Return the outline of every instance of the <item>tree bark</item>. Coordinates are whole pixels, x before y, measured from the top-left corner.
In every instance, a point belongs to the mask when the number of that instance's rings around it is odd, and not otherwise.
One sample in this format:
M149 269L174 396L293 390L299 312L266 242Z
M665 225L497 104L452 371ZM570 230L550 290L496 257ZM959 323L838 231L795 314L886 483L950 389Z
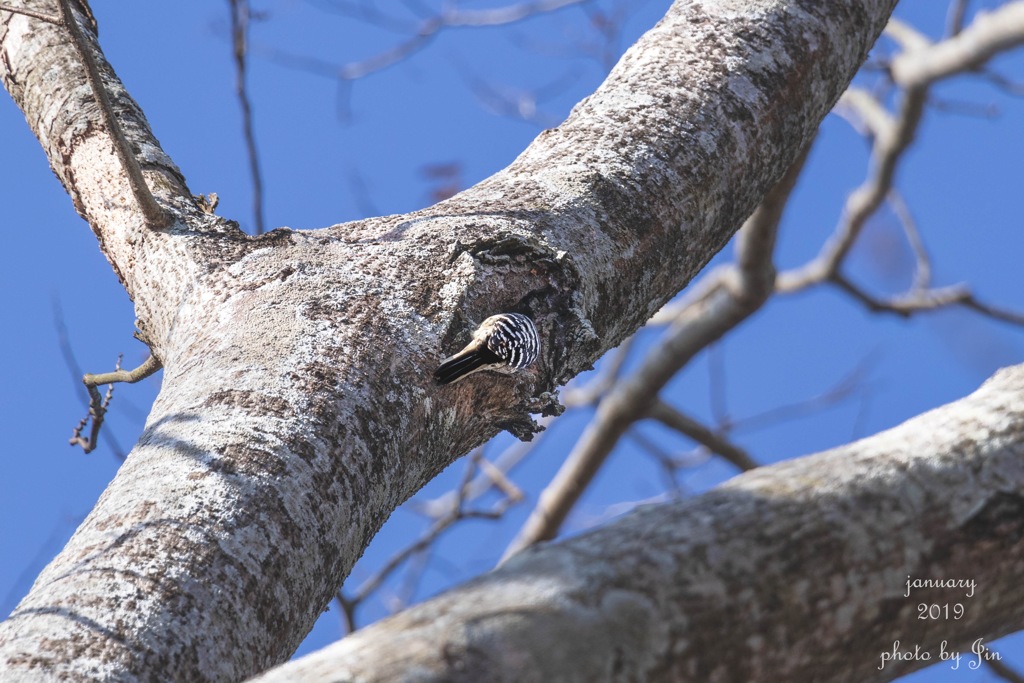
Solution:
M977 658L970 651L976 639L992 639L1023 627L1021 568L1024 562L1024 367L1002 370L972 395L851 445L748 472L701 496L637 510L614 523L569 540L526 549L493 572L353 634L335 644L257 677L258 683L306 682L479 681L498 682L703 681L886 681L938 661L940 649L963 652L962 670ZM912 587L915 579L963 580L975 584L928 590ZM951 606L947 617L921 619L921 604ZM929 653L932 659L882 660L895 647L901 652Z
M726 241L801 150L859 67L896 0L710 0L680 2L624 56L605 83L556 129L544 132L511 166L456 197L424 210L309 231L278 230L252 239L231 222L205 213L96 47L107 90L156 200L175 217L170 229L152 230L137 206L64 28L22 15L0 12L0 76L136 305L140 329L164 368L163 384L140 440L89 516L0 630L0 671L6 680L238 680L284 660L295 649L389 513L460 454L504 429L526 438L534 427L528 413L551 408L544 393L575 375L631 333L690 280ZM430 372L488 314L512 309L532 315L542 333L543 355L535 368L514 378L484 374L451 387L434 387Z

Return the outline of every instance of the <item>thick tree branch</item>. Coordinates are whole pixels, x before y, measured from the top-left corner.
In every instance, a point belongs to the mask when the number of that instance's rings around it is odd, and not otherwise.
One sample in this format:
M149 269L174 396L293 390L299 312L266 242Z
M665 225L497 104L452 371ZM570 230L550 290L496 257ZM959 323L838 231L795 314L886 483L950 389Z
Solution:
M937 660L940 645L967 653L975 638L992 639L1024 627L1019 605L1024 598L1019 569L1024 563L1024 365L1002 371L970 396L855 444L747 472L700 497L639 509L616 522L568 540L525 550L491 573L354 634L321 651L270 671L256 681L400 681L415 672L419 681L506 680L588 682L621 680L668 681L887 681ZM963 619L927 623L918 619L920 602L962 603ZM952 579L973 580L976 589L909 589L908 579ZM898 639L901 649L930 651L933 660L882 661Z

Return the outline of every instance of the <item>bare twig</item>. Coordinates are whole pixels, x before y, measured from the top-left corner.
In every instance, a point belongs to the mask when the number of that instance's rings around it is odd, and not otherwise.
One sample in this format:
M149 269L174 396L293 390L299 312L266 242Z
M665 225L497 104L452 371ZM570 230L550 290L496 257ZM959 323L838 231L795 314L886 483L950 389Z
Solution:
M80 445L87 454L96 448L98 436L111 400L115 382L135 383L152 375L162 367L160 362L151 354L143 364L131 371L125 371L120 368L121 356L118 357L114 372L99 374L85 374L82 380L90 395L89 414L77 425L69 442L71 446ZM92 428L88 437L83 437L82 432L91 418ZM106 394L101 396L97 387L105 384L109 385Z
M354 629L356 611L360 605L381 588L385 581L408 561L426 557L426 553L444 533L461 521L469 519L500 519L510 506L522 500L522 491L506 478L503 470L486 460L481 446L468 456L468 464L458 485L451 494L415 507L433 518L431 525L420 537L394 554L350 594L339 591L336 598L344 614L349 631ZM505 493L504 497L488 510L471 510L466 507L471 500L482 495L493 487ZM411 593L415 580L414 576L406 582L406 592ZM482 486L477 482L479 476L486 478L489 484ZM423 567L419 567L413 574L422 574Z
M523 462L550 433L550 430L544 430L532 442L515 441L493 460L484 465L485 460L481 459L480 471L470 483L466 496L467 503L474 501L496 488L502 491L504 482L514 485L508 478L513 469ZM441 514L443 510L449 509L458 496L458 490L452 490L433 500L417 503L413 506L429 516L435 517ZM538 423L545 428L551 425L555 420L555 416L544 416L538 419ZM519 502L523 497L521 491L516 487L517 495L505 494L511 502ZM498 483L495 478L498 472L505 481Z
M849 88L840 100L840 106L855 110L874 136L874 147L871 173L861 186L849 195L840 225L826 243L817 257L805 265L790 271L778 274L777 288L782 292L795 291L830 280L838 273L845 259L868 219L880 206L891 189L899 161L914 138L921 116L926 96L925 88L919 88L906 93L900 106L900 113L895 119L891 118L874 96L859 88Z
M335 596L335 600L338 605L342 615L343 625L343 635L354 632L357 628L357 624L355 612L358 605L359 604L349 599L340 589Z
M479 27L494 27L512 24L539 14L550 13L570 6L584 4L592 0L529 0L503 7L483 9L465 9L458 6L456 2L445 3L441 11L424 16L412 27L407 38L388 49L366 59L339 65L317 58L269 48L260 48L260 52L269 59L283 66L349 83L393 66L425 48L442 32L449 29ZM368 11L347 5L349 15L385 27L395 28L400 22L375 10ZM347 116L347 106L343 114Z
M479 462L479 467L482 473L493 483L494 487L501 491L509 502L512 504L518 503L524 499L524 495L521 489L507 477L505 472L485 458L481 458ZM466 492L467 498L472 498L473 491L472 486L474 482L469 482L469 490Z
M443 201L455 195L464 188L462 163L457 161L426 164L420 167L420 174L430 182L435 183L429 193L430 201L434 203Z
M574 83L579 80L581 74L577 69L571 69L548 83L534 88L515 88L493 84L471 73L468 68L464 68L464 78L482 106L491 113L511 118L540 126L552 127L559 123L561 118L543 113L539 107L542 102L562 94Z
M19 601L26 593L41 569L48 563L65 543L73 531L85 518L85 514L65 514L55 523L46 539L40 544L36 553L28 561L23 560L23 568L15 580L11 583L8 591L0 603L0 613L9 614L13 611ZM35 541L39 542L38 534Z
M985 104L947 99L930 96L927 103L929 107L938 111L950 114L972 117L989 120L999 117L1001 113L1000 107L991 103Z
M401 33L408 33L414 31L416 27L416 21L384 13L377 2L370 2L364 1L360 2L324 1L312 2L322 10L335 14L355 19L379 28Z
M261 235L265 230L263 195L263 182L256 142L253 120L253 113L247 83L247 75L248 37L251 14L248 0L229 0L233 53L235 68L235 87L243 117L243 131L246 144L253 187L253 209L255 232Z
M765 411L734 420L728 425L730 433L753 430L785 421L799 418L838 403L849 397L863 384L863 380L873 361L873 354L859 362L856 367L833 386L820 394L788 404L774 407Z
M657 420L666 426L679 432L723 458L741 470L746 471L757 467L758 463L752 459L746 451L697 421L685 415L659 398L651 407L648 412L648 417Z
M499 8L470 10L460 8L453 3L447 4L441 13L426 17L417 23L410 37L387 50L367 59L348 63L340 66L331 66L328 62L279 52L270 52L270 57L288 66L296 66L321 74L327 73L335 78L350 81L359 79L392 66L426 47L438 34L447 29L473 27L493 27L515 23L535 15L554 11L573 5L584 3L591 0L532 0Z
M635 425L625 433L625 437L635 442L657 461L659 471L664 480L666 489L672 498L680 498L686 493L678 480L678 471L682 465L680 459L675 458L653 440L644 435Z
M888 113L874 94L853 87L844 94L840 105L855 113L873 139L872 169L864 183L849 196L840 225L815 259L799 268L779 275L774 287L756 283L750 278L770 274L772 230L753 231L764 245L746 235L738 241L739 250L736 267L719 269L708 276L682 301L658 313L657 322L675 321L663 342L648 356L640 372L613 387L559 473L546 489L529 520L506 553L506 557L525 545L552 537L630 423L652 410L658 392L695 351L721 336L762 304L773 291L789 292L824 283L834 283L873 309L906 315L955 303L1016 324L1024 317L983 304L962 288L927 288L931 267L908 210L897 199L893 203L917 259L914 287L906 294L887 300L876 299L851 283L840 270L868 219L892 193L897 166L916 135L931 84L935 79L980 67L990 56L1024 41L1024 2L1015 2L992 13L937 46L913 28L893 19L886 31L904 50L891 63L894 80L904 91L895 117ZM932 56L945 66L939 69L928 68Z
M83 373L74 352L66 324L62 307L58 298L55 294L52 299L52 307L54 327L57 334L58 345L76 392L82 398L89 400L88 391L80 384Z
M982 70L981 76L988 81L1007 94L1017 97L1024 96L1024 83L1016 82L997 72L990 69Z
M596 405L618 380L621 374L622 368L636 339L635 335L630 337L606 357L601 364L601 369L595 378L585 383L572 382L562 392L561 397L564 405L568 408Z
M711 414L716 423L721 427L731 424L726 396L727 386L724 352L724 344L716 343L709 346L707 352L707 362L709 379L708 383L709 391L709 405Z
M984 654L982 659L992 673L1001 678L1009 683L1024 683L1024 676L1002 661L1001 655L997 652L988 647L984 647Z
M38 19L55 25L62 26L64 21L58 16L40 12L28 8L16 7L4 3L0 3L0 11L5 11Z
M83 373L75 355L59 300L54 296L52 303L54 324L57 334L59 347L73 384L77 390L82 390L82 397L91 402L92 398L88 390L84 388L80 381L83 376ZM125 461L126 453L110 430L104 433L104 437L109 443L110 449L118 460ZM75 436L79 436L86 423L87 418L78 425ZM97 434L93 433L91 443L95 445ZM124 409L125 404L122 400L118 405Z
M348 174L348 182L351 193L356 205L360 217L365 218L378 215L381 213L372 199L369 189L365 180L358 170L354 169Z
M886 300L873 296L851 282L845 276L837 275L832 279L834 283L873 312L890 313L905 317L920 312L931 311L956 305L960 305L983 314L988 317L1015 325L1024 325L1024 314L997 307L978 301L967 287L960 285L912 291Z
M947 11L946 32L946 36L954 36L960 33L963 28L968 4L968 0L952 0Z
M598 36L598 40L590 40L588 35L571 35L555 41L539 41L530 34L511 37L512 42L524 50L546 57L559 58L584 56L596 62L605 72L610 71L621 52L619 44L628 13L637 11L647 0L619 0L606 12L594 3L581 4L581 8L588 18L588 26Z
M70 5L71 0L59 0L62 16L62 22L70 34L72 41L86 68L88 81L98 103L105 124L112 138L116 152L128 179L132 193L149 226L154 229L168 227L172 221L172 217L156 200L145 181L140 165L135 157L113 110L112 104L104 86L94 57Z
M399 585L387 602L390 613L399 612L410 605L431 560L433 546L428 546L412 556L409 560L407 567L400 580Z
M889 193L888 201L891 208L903 228L905 236L915 256L915 270L912 287L913 290L923 290L929 288L931 281L931 261L913 215L899 191L893 190Z

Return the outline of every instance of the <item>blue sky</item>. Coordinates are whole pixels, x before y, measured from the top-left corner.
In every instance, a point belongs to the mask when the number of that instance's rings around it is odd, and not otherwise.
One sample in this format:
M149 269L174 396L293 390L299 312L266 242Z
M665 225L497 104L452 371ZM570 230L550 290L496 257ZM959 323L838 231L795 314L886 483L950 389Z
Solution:
M371 214L399 213L425 206L439 183L423 174L428 165L457 164L463 187L507 165L545 125L554 125L603 79L608 60L585 52L604 45L579 9L568 9L506 29L459 30L443 34L413 59L356 83L345 97L331 79L281 65L281 51L342 63L372 56L400 37L324 11L329 1L280 0L256 5L267 17L254 25L251 85L265 184L268 227L317 228ZM144 346L132 339L134 311L86 225L75 213L15 105L0 96L0 214L8 257L0 273L8 331L2 338L0 424L7 454L0 462L0 612L9 612L92 506L120 464L108 440L88 457L66 445L72 428L85 413L85 398L58 344L62 326L82 372L106 371L123 351L128 365L145 358ZM1024 360L1024 333L958 309L907 320L873 315L831 288L773 301L711 354L703 354L673 381L667 393L674 405L711 422L713 401L723 402L730 418L741 419L827 392L860 367L863 373L849 398L805 416L736 432L735 439L763 463L793 457L866 436L972 391L997 368ZM1020 160L1024 157L1024 99L1014 99L978 79L959 78L935 90L939 103L973 111L996 107L993 118L929 108L917 142L901 168L898 181L932 254L937 284L968 283L987 301L1024 311L1019 262L1024 245ZM251 194L227 35L227 4L190 0L174 3L118 3L94 1L103 48L195 193L218 192L221 213L252 227ZM779 267L796 266L814 255L836 224L844 197L865 175L868 147L844 120L829 116L782 226ZM562 419L515 478L531 497L501 524L471 521L441 540L414 595L417 600L492 567L590 414L581 410ZM570 521L570 531L587 527L665 490L655 462L632 438L625 439ZM908 284L913 261L890 212L881 212L869 225L851 260L849 272L874 292L895 292ZM132 387L118 386L105 430L126 453L136 439L159 384L159 376ZM398 510L352 574L361 579L427 525L415 512ZM495 113L488 96L541 89L539 125ZM946 4L932 0L904 0L896 13L932 37L942 34ZM668 0L633 3L614 51L622 51L664 13ZM687 492L700 492L733 474L729 467L715 460L680 474L679 483ZM949 671L941 664L906 681L995 681L986 671ZM341 632L337 609L330 609L300 651L315 650ZM655 425L641 424L636 431L676 455L692 445ZM460 461L423 492L427 499L452 487L463 471ZM1024 51L996 61L1001 72L1024 82ZM372 601L358 614L362 624L388 613L384 601ZM1001 646L1012 657L1024 641L1016 637ZM511 440L501 436L488 452L493 455ZM639 350L657 336L644 331ZM996 6L995 2L972 2L971 8Z

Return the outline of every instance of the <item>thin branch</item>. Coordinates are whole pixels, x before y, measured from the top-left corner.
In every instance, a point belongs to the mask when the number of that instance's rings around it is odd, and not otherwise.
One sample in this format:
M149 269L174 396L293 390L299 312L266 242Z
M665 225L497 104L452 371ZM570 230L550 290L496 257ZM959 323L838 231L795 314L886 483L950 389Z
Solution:
M729 425L730 432L750 431L785 421L799 418L838 403L852 395L862 382L874 360L874 354L870 354L858 363L856 367L833 386L822 393L793 403L782 405L732 421Z
M64 25L63 20L58 16L46 13L39 12L31 9L11 6L5 3L0 3L0 11L5 11L38 19L48 23L60 26Z
M372 26L400 33L408 33L415 30L416 24L415 20L406 19L388 14L382 11L376 2L363 2L353 3L336 1L330 2L321 1L317 2L307 0L309 4L316 5L323 11L355 19Z
M913 140L920 122L926 95L925 88L910 89L904 95L898 116L892 119L874 96L859 88L850 88L841 97L839 106L854 110L874 136L872 170L867 179L848 196L841 223L814 260L801 267L779 274L777 286L781 292L792 292L830 280L840 269L842 264L867 221L877 210L891 190L898 163Z
M357 169L353 169L348 175L348 183L350 191L356 205L358 213L360 218L365 218L381 214L372 198L367 183L361 174Z
M343 636L353 632L358 628L355 614L358 604L350 599L340 590L335 594L335 600L342 615L343 623Z
M108 95L104 86L94 57L70 5L71 0L59 0L63 24L67 29L73 43L85 66L89 84L97 100L105 124L112 138L116 152L128 179L132 193L149 226L155 229L164 228L170 225L174 218L157 202L145 181L140 165L134 155L114 112Z
M58 345L62 355L65 365L69 371L72 383L80 397L89 400L88 391L82 387L81 379L84 375L74 353L60 301L55 293L51 301L54 326L57 334Z
M635 442L658 462L658 469L665 482L665 487L672 498L680 498L686 493L678 480L677 475L681 465L679 461L671 456L668 452L636 428L631 428L626 433L625 437Z
M406 570L400 580L400 584L388 601L388 607L391 613L397 613L411 604L416 591L419 587L431 559L432 546L428 546L411 557Z
M355 612L361 604L381 588L385 581L409 560L422 557L444 533L463 520L472 519L500 519L510 506L522 500L523 495L520 489L507 479L501 469L490 463L483 456L483 446L473 451L468 457L468 464L458 485L451 494L415 507L434 518L432 524L420 537L394 554L350 595L340 591L336 598L346 617L348 628L353 629L355 622ZM465 507L473 499L488 491L493 486L504 492L505 496L489 510L470 510ZM491 483L482 488L477 482L479 472ZM406 592L411 591L407 583Z
M253 114L247 83L247 72L248 36L251 17L251 13L248 0L229 0L234 63L235 67L235 88L242 114L244 136L246 144L253 187L253 212L256 235L262 234L265 230L263 198L263 182L254 129Z
M941 112L956 115L973 117L987 120L991 120L1000 116L1001 112L1000 108L994 104L984 104L939 98L932 96L928 99L927 105L931 108Z
M1024 2L1019 0L1006 4L990 12L979 13L969 25L956 35L926 48L900 54L893 61L891 68L892 77L898 85L910 91L922 89L938 80L962 73L975 71L996 55L1014 48L1024 43Z
M57 521L52 528L47 538L41 542L35 554L29 559L23 562L23 568L10 586L0 605L0 613L10 614L30 586L42 567L46 565L66 542L72 532L84 519L85 514L77 515L63 515L63 519ZM13 561L12 557L7 561Z
M507 500L511 503L518 503L524 499L524 495L521 489L507 477L505 472L485 458L481 458L479 462L479 467L482 473L492 482L493 486L502 492ZM470 482L466 495L470 500L473 496L473 486L474 482Z
M903 54L924 50L930 47L932 43L925 35L912 26L894 17L891 17L885 29L885 35L897 42L903 50Z
M96 448L99 433L112 397L115 383L123 382L133 384L152 375L162 367L154 355L150 355L143 364L131 371L125 371L120 368L121 356L119 356L113 372L98 374L85 374L82 380L90 395L90 405L88 415L77 425L69 442L71 446L80 445L87 454ZM82 432L91 418L92 428L88 437L83 437ZM101 396L97 387L105 384L109 385L106 394Z
M542 41L535 39L532 34L511 36L511 42L522 49L544 57L553 58L577 58L581 56L591 59L606 73L611 70L621 52L619 45L623 28L629 13L637 11L650 0L624 0L614 3L610 11L604 11L595 4L582 4L581 9L587 16L587 26L599 37L592 41L587 34L578 34L574 32L558 40Z
M507 117L536 125L553 127L559 123L560 118L543 113L539 107L542 102L562 94L581 77L578 69L571 69L547 84L534 88L515 88L507 86L493 85L485 79L478 77L468 68L463 67L463 78L484 109L495 115Z
M52 302L54 326L57 333L58 345L76 391L82 390L81 397L89 401L91 407L93 398L88 390L83 388L81 381L83 373L75 355L59 299L54 295ZM115 457L122 462L126 459L126 452L112 433L108 430L103 435ZM85 426L88 418L80 422L74 433L74 437L79 437L81 431ZM91 436L90 443L95 444L99 428L94 426L94 430ZM118 407L124 408L125 404L122 400Z
M601 362L601 369L595 378L586 383L573 382L561 392L561 397L564 404L567 408L590 406L597 404L601 399L614 385L621 375L623 366L636 339L634 334L626 340Z
M726 395L727 384L724 354L724 344L716 343L709 346L707 352L709 405L711 414L717 424L721 426L731 423Z
M375 572L366 580L362 582L349 599L357 605L364 601L383 584L386 579L390 576L408 559L431 545L457 519L457 515L452 514L437 519L417 540L403 548L392 556Z
M931 260L911 211L900 193L894 189L889 193L888 202L893 212L899 221L904 231L905 236L915 256L915 271L911 290L917 290L927 289L931 282Z
M1000 654L988 647L984 647L983 651L982 660L995 675L1010 683L1024 683L1024 676L1008 665L1003 662Z
M633 421L650 410L657 393L694 352L740 322L770 296L772 288L752 282L750 277L770 275L770 246L775 234L763 231L754 233L769 243L767 248L756 240L739 239L738 265L711 273L696 291L671 311L658 313L660 321L679 315L665 339L650 355L639 373L616 386L599 406L597 415L542 496L530 518L506 553L505 558L528 544L553 537L618 440ZM829 281L840 286L875 310L906 313L957 303L988 312L1001 319L1016 323L1018 314L991 308L960 288L911 291L910 295L882 302L869 296L841 275L841 267L865 224L891 193L898 164L916 136L931 81L901 66L906 77L894 77L904 91L896 116L891 116L871 93L851 87L840 103L857 114L873 137L872 171L862 185L848 197L841 224L813 261L778 277L775 290L786 293ZM990 40L955 69L948 67L946 74L979 66L988 58L1015 43L1011 31L996 29L990 15L980 28L975 24L939 46L933 46L925 36L897 20L892 20L886 32L905 49L893 64L914 64L921 55L950 50L947 43L962 45L983 35ZM924 251L914 242L913 229L905 227L920 262L915 283L926 281L931 272L920 256ZM751 264L764 263L766 253L768 269L757 271L744 267L743 260L749 258ZM999 17L1011 23L1017 10L1001 8ZM1024 2L1013 3L1024 9Z
M853 110L874 137L872 171L862 185L849 196L840 225L815 259L802 267L779 275L780 291L793 291L832 279L837 273L868 218L875 213L891 190L898 165L917 132L930 85L936 80L976 68L996 54L1024 42L1024 2L1015 2L987 15L979 16L972 25L954 37L933 45L920 33L898 20L891 19L886 32L904 47L904 51L894 59L891 68L894 80L904 91L897 116L889 115L876 97L859 88L849 88L841 98L838 111Z
M651 407L648 412L649 417L686 436L724 459L743 471L747 471L758 467L758 463L752 459L746 451L697 421L685 415L659 398Z
M946 36L954 36L958 34L963 30L965 17L969 0L952 0L947 11L946 28Z
M469 502L475 501L495 488L502 489L502 485L495 481L494 472L498 472L511 484L507 477L516 467L522 463L551 432L545 428L532 442L516 441L486 465L481 464L480 473L471 481L466 495ZM442 510L449 509L458 496L458 491L452 490L432 500L424 502L411 502L410 504L429 516L434 517L440 515ZM539 425L548 428L555 420L555 416L543 416L537 420ZM522 500L522 492L520 491L515 501ZM481 463L486 462L482 458Z
M992 83L993 85L1009 95L1017 97L1024 96L1024 83L1020 83L1012 80L1005 76L991 69L982 70L981 76Z
M887 299L875 297L853 283L844 276L838 275L833 278L834 283L873 312L890 313L905 317L920 312L931 311L956 305L961 305L997 320L1016 325L1024 325L1024 314L986 304L977 300L967 287L960 285L914 291Z
M463 168L461 162L456 161L426 164L420 167L420 175L433 185L429 192L430 203L440 202L452 197L464 188L462 176Z

